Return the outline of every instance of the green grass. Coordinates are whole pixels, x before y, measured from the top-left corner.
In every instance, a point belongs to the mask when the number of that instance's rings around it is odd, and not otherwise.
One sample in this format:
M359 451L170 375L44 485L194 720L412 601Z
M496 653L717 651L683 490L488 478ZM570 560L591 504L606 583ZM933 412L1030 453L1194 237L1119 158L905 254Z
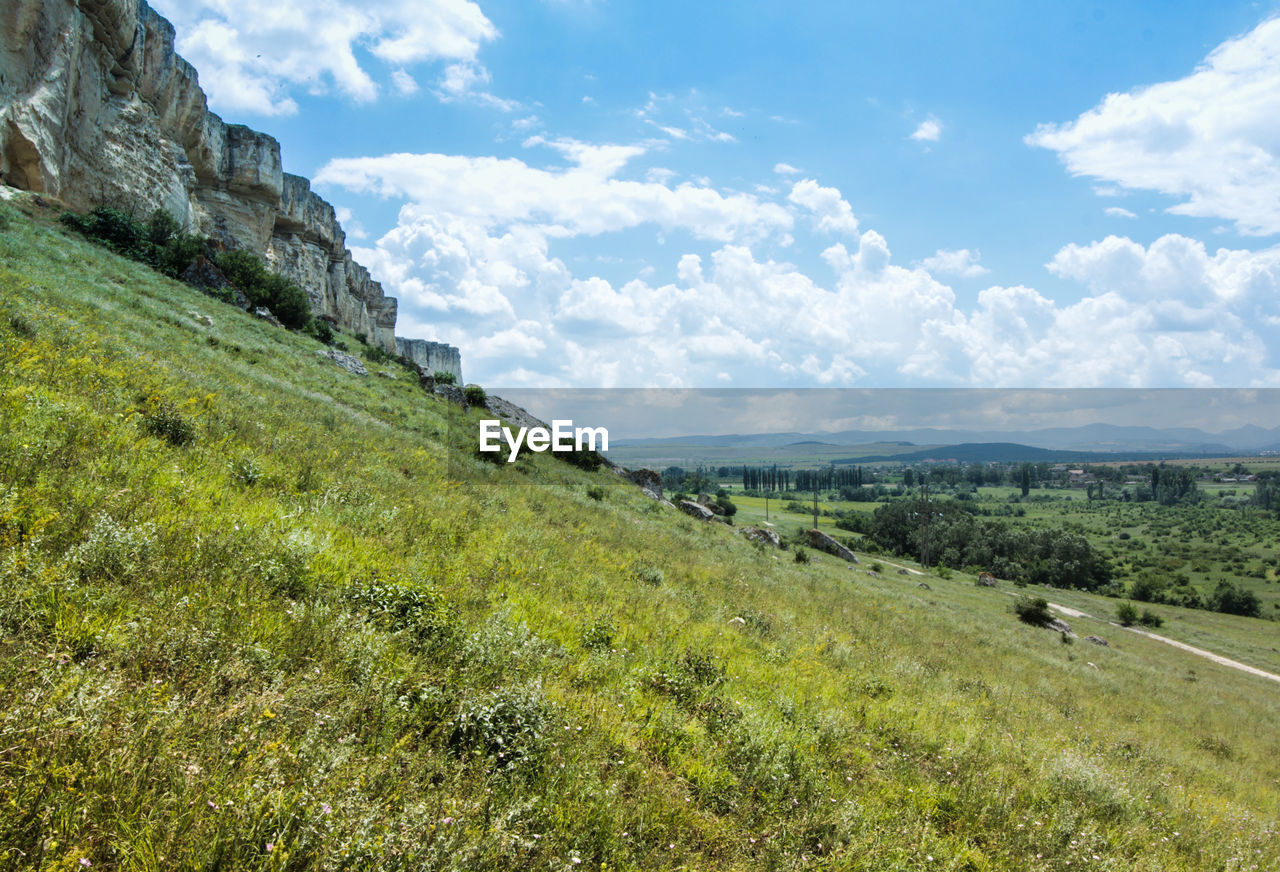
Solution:
M1018 622L1003 591L975 587L971 579L869 574L821 554L805 565L662 507L607 473L588 474L543 455L503 468L473 460L467 440L476 422L421 391L409 376L356 378L317 356L318 342L277 330L0 203L0 860L6 868L95 869L1005 869L1226 870L1276 867L1280 758L1275 753L1276 687L1134 636L1099 649Z

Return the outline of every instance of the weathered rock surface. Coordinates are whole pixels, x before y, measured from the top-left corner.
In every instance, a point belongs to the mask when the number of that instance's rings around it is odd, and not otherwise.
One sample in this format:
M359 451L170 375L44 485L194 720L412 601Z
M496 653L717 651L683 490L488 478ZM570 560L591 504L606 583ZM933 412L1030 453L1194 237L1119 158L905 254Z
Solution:
M1045 628L1064 634L1074 635L1070 625L1058 618L1055 618L1044 624Z
M744 536L749 540L774 547L781 547L781 540L778 534L772 530L754 527L744 527L741 531Z
M333 348L325 350L316 350L316 356L326 357L345 370L353 374L361 376L367 376L369 372L361 360L343 352Z
M452 374L457 384L463 384L460 353L458 348L447 344L419 339L408 339L401 337L395 337L397 354L415 363L429 375L439 372Z
M0 6L0 182L57 198L81 212L107 202L144 215L163 207L191 230L260 255L307 291L315 314L330 315L340 327L361 334L390 354L398 353L394 329L398 306L351 256L332 206L311 191L308 179L283 173L279 144L274 138L241 125L228 124L209 111L194 68L175 53L173 26L140 0L5 0Z
M653 470L643 468L634 470L627 470L617 467L615 471L630 482L640 487L641 491L652 499L660 500L664 499L663 487L661 475Z
M254 309L253 314L260 319L265 321L270 324L277 327L283 328L284 324L280 321L270 309L266 307L259 306Z
M995 576L987 572L983 572L977 577L976 584L980 586L995 587L997 586L997 580Z
M1085 641L1104 647L1109 647L1109 642L1104 638L1094 635L1085 636Z
M708 508L696 502L688 500L681 500L678 504L678 508L687 514L697 519L709 521L715 519L715 514Z
M806 534L807 540L811 547L840 558L854 564L860 563L858 558L847 548L825 533L817 529L809 529Z

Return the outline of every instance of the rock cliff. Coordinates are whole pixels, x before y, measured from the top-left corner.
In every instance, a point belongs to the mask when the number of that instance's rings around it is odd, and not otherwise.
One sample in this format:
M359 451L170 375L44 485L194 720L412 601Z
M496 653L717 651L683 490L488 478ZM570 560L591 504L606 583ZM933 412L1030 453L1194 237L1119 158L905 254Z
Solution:
M265 134L226 122L209 111L194 68L175 53L174 27L140 0L4 0L0 7L0 181L13 187L48 194L81 211L104 203L123 206L142 216L163 207L194 231L260 254L307 291L316 314L330 315L339 326L365 336L389 353L398 353L394 329L398 306L351 256L332 206L310 190L309 180L283 172L278 141Z
M396 336L397 353L415 363L428 373L445 372L453 375L458 386L464 384L461 369L461 359L459 349L450 345L418 339L408 339Z

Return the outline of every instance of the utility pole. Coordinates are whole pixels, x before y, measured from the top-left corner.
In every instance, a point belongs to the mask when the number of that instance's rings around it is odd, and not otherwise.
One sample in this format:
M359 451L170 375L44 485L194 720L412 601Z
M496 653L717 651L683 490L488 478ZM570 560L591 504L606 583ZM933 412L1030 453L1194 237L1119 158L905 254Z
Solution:
M921 473L921 484L922 502L920 514L921 529L920 542L921 563L926 569L929 565L929 546L928 537L930 516L931 512L928 495L928 471Z

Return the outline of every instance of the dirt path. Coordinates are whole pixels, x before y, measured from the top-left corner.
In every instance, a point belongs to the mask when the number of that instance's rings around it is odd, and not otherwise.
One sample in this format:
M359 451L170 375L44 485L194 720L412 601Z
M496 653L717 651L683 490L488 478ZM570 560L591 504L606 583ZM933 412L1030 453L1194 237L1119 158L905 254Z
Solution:
M1147 631L1133 627L1124 627L1112 622L1107 622L1112 626L1139 634L1189 652L1219 664L1280 683L1280 676L1219 655L1207 650ZM1049 607L1071 617L1095 619L1092 615L1078 610L1049 602Z

